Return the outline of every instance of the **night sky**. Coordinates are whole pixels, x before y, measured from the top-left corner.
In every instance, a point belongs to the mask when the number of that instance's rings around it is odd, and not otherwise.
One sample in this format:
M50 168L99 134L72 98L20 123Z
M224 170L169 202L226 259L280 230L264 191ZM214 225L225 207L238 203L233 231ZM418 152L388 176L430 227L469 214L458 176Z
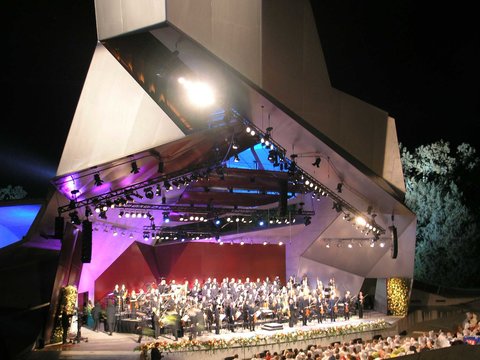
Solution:
M331 80L333 86L385 110L396 119L399 141L411 148L441 139L447 140L456 145L462 142L469 142L480 150L479 99L480 40L472 3L455 2L448 7L436 2L433 7L417 1L312 1ZM1 76L2 90L7 93L2 98L3 117L0 144L0 188L10 184L23 186L31 198L43 198L46 194L48 182L54 176L96 44L96 32L93 0L48 1L47 0L9 1L2 11L4 42L2 62L6 60Z

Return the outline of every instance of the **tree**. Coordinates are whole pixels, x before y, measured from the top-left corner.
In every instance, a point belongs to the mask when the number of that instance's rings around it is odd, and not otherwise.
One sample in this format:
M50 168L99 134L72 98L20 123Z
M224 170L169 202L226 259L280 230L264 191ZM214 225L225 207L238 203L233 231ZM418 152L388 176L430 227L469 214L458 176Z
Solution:
M477 191L473 191L473 186L478 178L479 159L474 148L467 144L462 144L452 151L449 143L441 140L432 144L418 147L412 153L406 148L401 147L402 161L406 184L406 194L405 203L417 216L417 240L416 245L414 277L419 280L443 286L466 287L480 287L480 281L476 275L479 261L479 207Z
M27 196L27 192L20 186L16 186L14 187L10 185L8 185L8 186L4 188L0 188L0 201L16 200L25 198Z

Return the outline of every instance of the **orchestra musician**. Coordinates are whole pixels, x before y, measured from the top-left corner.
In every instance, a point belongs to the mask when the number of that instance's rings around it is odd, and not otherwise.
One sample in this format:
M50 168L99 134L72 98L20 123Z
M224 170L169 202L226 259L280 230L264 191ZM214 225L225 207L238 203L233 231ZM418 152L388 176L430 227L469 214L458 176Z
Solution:
M357 298L357 302L358 310L359 319L361 319L363 318L364 302L364 296L361 290L358 294Z
M323 323L323 322L325 315L325 309L323 297L324 296L318 295L316 301L315 307L317 311L317 315L318 323Z
M255 311L255 306L254 302L250 302L249 304L248 302L248 318L249 330L251 331L255 331L255 324L256 320Z
M121 287L119 294L120 294L120 310L121 312L125 311L126 300L128 293L125 284L122 284Z
M291 327L291 328L295 325L296 321L296 311L295 302L293 298L289 298L288 301L289 306L288 307L288 311L289 327Z
M114 304L117 311L120 311L120 307L121 299L120 289L118 284L115 284L113 294L115 303Z
M351 298L350 291L347 290L345 293L343 300L342 299L344 306L344 318L345 320L349 320L350 318L350 308Z
M136 313L138 306L136 291L134 290L132 290L130 296L129 295L130 313L130 317L134 319L136 318Z

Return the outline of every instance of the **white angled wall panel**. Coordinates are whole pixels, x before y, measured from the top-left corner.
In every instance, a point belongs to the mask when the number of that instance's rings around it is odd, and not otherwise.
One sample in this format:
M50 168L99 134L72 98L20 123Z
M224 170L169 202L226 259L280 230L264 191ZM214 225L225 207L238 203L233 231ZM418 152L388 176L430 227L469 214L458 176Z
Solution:
M176 140L184 136L184 134L132 77L104 47L99 44L96 49L80 98L57 171L57 175L61 175L97 165Z
M98 39L103 40L129 32L151 26L166 21L165 0L95 0L95 7Z

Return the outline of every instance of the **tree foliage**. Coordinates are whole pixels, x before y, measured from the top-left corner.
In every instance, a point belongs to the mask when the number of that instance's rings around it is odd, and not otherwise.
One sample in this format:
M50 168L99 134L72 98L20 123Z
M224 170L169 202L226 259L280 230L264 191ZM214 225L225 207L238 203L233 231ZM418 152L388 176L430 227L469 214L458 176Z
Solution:
M461 144L453 151L448 142L440 141L431 144L418 147L412 153L406 148L401 147L402 161L406 184L406 205L417 214L417 237L414 275L416 279L438 285L460 287L480 287L480 281L477 275L479 260L479 218L478 191L474 191L479 172L479 159L474 148L467 144Z
M8 186L4 188L0 188L0 201L17 200L25 198L27 196L27 192L20 186L14 186L8 185Z

